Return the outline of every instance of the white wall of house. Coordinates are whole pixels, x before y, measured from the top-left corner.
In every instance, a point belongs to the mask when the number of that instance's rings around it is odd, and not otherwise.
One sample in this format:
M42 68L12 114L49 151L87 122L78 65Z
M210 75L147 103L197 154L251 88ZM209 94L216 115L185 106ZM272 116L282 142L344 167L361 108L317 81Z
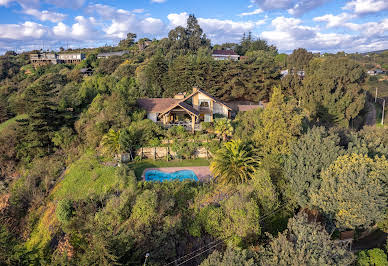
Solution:
M227 117L228 115L228 108L221 104L215 102L213 106L213 113L216 114L221 114Z
M158 113L152 113L148 112L147 114L147 118L153 121L153 122L157 122L157 119Z

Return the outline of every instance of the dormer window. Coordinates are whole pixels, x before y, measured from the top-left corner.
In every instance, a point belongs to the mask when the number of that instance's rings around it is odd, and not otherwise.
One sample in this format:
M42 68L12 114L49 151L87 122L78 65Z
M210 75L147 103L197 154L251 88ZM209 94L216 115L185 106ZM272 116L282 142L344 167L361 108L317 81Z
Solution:
M200 106L202 108L209 108L210 106L209 101L201 101Z

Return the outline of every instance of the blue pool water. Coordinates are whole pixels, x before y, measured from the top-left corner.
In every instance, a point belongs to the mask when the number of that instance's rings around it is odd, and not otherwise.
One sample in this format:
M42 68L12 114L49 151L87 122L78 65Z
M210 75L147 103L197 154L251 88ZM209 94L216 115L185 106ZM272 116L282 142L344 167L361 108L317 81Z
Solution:
M148 181L160 181L158 182L177 180L181 181L186 180L198 181L199 180L195 173L191 170L182 170L171 173L167 173L156 170L150 170L145 173L145 180Z

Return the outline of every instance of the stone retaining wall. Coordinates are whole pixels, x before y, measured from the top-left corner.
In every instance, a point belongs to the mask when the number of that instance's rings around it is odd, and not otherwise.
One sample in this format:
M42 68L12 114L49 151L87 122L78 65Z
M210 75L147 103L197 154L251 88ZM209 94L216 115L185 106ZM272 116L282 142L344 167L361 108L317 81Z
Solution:
M170 147L145 147L137 150L136 155L142 158L155 159L164 159L168 157L175 159L176 157L176 152L173 152ZM194 157L197 158L210 158L211 156L210 152L209 152L203 147L199 147L198 149L197 147Z

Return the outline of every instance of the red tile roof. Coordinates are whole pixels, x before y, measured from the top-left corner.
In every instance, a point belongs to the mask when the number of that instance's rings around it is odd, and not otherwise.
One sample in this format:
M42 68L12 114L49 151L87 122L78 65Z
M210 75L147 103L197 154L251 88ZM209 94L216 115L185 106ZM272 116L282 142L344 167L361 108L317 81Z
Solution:
M171 106L176 104L180 102L181 100L182 99L164 98L141 98L137 100L137 102L139 106L140 107L148 112L160 113L162 112Z
M213 55L230 55L228 56L233 55L239 55L232 50L214 50L213 53Z

